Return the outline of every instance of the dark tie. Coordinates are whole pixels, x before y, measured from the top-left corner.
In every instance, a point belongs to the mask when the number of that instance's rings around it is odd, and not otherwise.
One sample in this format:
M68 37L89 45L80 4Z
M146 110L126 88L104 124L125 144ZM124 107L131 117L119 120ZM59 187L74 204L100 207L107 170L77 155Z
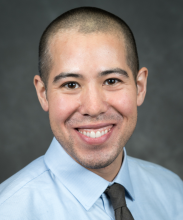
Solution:
M125 196L125 190L123 186L119 184L115 183L114 184L106 189L105 192L109 197L115 212L115 219L118 220L134 220L134 219L130 211L129 210L126 205Z

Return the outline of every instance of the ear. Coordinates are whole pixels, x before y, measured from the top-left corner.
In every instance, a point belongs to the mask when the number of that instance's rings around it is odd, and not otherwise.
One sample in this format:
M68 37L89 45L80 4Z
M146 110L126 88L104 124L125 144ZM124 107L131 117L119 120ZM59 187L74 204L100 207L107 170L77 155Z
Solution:
M37 94L39 101L44 111L48 111L48 101L46 95L46 90L44 82L42 81L39 75L36 75L34 78L34 84Z
M146 92L147 81L148 73L148 69L144 67L140 69L137 76L136 80L137 84L137 106L143 105L142 104L145 98Z

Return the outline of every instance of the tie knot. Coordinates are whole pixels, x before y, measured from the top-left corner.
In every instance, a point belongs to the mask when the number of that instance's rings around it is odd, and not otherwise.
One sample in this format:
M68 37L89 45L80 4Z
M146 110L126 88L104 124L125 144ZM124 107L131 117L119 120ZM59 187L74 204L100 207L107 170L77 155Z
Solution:
M106 189L105 192L109 197L111 202L114 209L115 211L117 208L124 207L126 206L125 195L125 190L123 186L119 184L115 183L114 184Z

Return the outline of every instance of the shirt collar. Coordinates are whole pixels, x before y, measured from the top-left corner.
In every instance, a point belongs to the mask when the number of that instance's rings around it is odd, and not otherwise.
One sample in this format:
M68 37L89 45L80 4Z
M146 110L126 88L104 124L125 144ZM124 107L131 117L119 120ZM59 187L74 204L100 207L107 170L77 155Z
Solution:
M54 137L51 144L44 157L45 162L48 167L62 183L77 199L85 208L88 211L96 201L110 184L111 183L96 174L83 167L70 157ZM126 150L125 153L122 167L113 182L119 183L124 186L127 191L132 198L134 197L133 189L130 178L126 156Z
M126 150L124 147L123 150L124 154L123 161L122 165L118 174L112 182L113 183L118 183L122 185L125 189L127 193L127 196L129 196L131 200L135 200L135 196L131 180L128 166L128 157L126 151Z

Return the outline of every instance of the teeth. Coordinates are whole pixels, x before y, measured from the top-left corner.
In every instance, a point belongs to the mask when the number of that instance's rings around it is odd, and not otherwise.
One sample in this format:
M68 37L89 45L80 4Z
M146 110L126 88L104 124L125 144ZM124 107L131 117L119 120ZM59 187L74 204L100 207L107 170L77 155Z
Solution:
M101 132L99 131L97 131L95 135L96 138L101 136Z
M97 138L102 136L107 133L108 133L111 129L112 128L100 131L94 132L95 131L88 132L90 131L84 131L78 130L79 132L88 137L95 138Z
M92 130L90 133L90 137L93 138L95 138L95 134Z

